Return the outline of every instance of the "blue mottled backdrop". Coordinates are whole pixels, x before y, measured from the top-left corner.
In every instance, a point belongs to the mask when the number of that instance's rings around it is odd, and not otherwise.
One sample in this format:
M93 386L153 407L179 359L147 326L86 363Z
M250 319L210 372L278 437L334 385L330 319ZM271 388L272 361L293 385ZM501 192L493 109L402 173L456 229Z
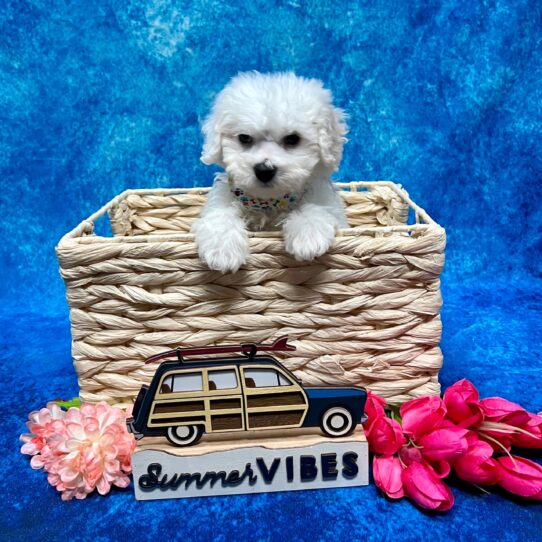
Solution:
M447 267L444 276L444 386L465 375L477 383L484 395L503 394L533 410L542 410L542 323L542 153L542 6L538 0L398 1L345 2L286 0L247 2L142 0L10 1L0 2L0 249L1 339L0 442L4 457L0 465L5 500L0 510L0 534L5 540L40 539L110 540L131 538L184 539L381 540L542 540L542 511L540 505L517 502L497 494L485 495L455 483L457 506L445 517L426 515L407 502L388 503L373 488L139 504L126 492L66 505L17 451L16 435L24 429L25 413L54 397L76 395L78 386L70 362L67 311L53 247L64 233L124 188L210 185L214 170L200 164L200 124L218 90L239 70L293 70L302 75L321 78L350 116L350 138L337 180L390 179L400 182L448 231Z

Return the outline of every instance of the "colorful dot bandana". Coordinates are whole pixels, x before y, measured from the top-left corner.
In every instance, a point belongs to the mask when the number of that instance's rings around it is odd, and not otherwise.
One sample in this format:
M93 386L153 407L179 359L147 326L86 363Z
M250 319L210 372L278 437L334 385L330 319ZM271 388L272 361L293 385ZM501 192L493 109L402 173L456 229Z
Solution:
M238 188L232 188L231 191L242 204L246 208L261 210L288 210L294 207L298 203L299 199L298 195L288 193L279 198L273 199L264 199L248 195L242 190Z

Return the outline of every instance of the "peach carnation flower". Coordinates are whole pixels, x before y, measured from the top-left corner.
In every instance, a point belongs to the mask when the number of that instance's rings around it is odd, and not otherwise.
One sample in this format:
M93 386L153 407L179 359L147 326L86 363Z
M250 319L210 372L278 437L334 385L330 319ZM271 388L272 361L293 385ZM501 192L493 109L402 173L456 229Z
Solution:
M29 414L29 420L26 425L31 433L21 435L20 440L24 443L21 448L21 452L32 456L31 465L33 469L39 469L44 467L44 461L50 458L53 452L48 444L55 440L55 436L64 432L65 428L63 420L66 414L56 403L48 403L46 408L43 408L38 411L34 411Z
M43 468L48 474L48 481L61 492L63 501L74 498L83 499L96 488L102 496L109 492L112 485L119 487L127 487L130 481L128 475L131 471L131 457L135 448L135 439L126 430L126 414L120 409L102 402L95 405L83 404L80 408L72 407L67 412L63 411L56 405L50 404L44 409L30 414L30 419L27 425L32 433L20 436L24 444L20 452L33 455L31 466L36 469Z

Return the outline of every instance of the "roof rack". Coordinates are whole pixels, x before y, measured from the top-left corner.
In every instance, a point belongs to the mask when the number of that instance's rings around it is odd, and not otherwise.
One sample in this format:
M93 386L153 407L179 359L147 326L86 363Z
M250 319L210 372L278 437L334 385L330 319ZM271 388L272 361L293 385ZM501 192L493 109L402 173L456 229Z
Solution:
M196 356L214 354L235 353L239 352L247 356L251 359L255 356L257 352L264 351L293 351L297 350L294 346L287 344L288 337L282 337L277 339L272 344L266 344L246 343L238 345L229 345L204 347L178 348L154 355L145 360L145 364L154 363L164 359L176 356L179 362L183 364L185 356Z

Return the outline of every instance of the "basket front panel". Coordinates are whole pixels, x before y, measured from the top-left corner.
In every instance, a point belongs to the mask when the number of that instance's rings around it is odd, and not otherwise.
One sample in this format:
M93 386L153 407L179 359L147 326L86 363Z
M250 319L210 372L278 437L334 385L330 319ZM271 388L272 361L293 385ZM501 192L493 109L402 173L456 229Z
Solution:
M251 238L251 255L246 265L237 273L224 275L209 270L200 262L193 242L99 243L68 243L58 249L62 275L66 283L73 335L73 356L83 400L120 403L132 401L141 385L150 381L155 367L143 365L144 358L169 348L269 340L287 334L298 350L285 358L286 365L308 385L364 385L394 402L401 402L417 395L439 392L438 373L442 360L439 344L441 333L440 309L441 303L439 276L444 262L444 231L436 226L412 236L393 233L386 237L340 235L330 253L304 265L285 254L281 238Z

